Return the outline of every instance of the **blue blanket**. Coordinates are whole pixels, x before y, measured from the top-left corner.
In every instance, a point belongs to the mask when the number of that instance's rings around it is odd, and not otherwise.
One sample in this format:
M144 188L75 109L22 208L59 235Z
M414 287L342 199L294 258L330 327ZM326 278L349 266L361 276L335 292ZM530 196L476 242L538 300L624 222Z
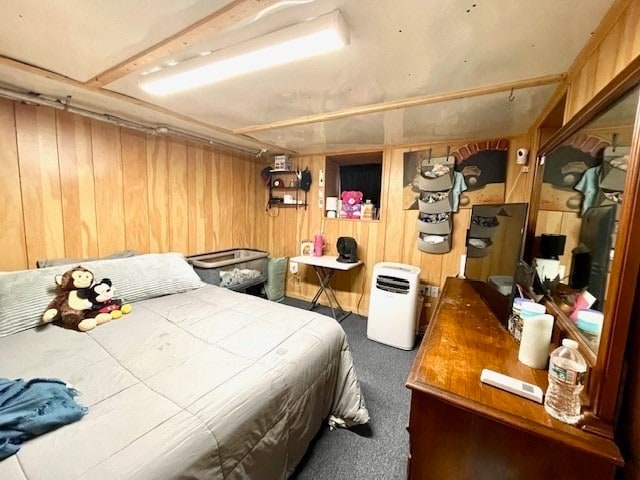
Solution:
M14 454L19 450L21 443L29 439L78 420L87 413L87 408L78 405L74 399L78 392L72 388L67 387L63 381L53 379L11 380L0 377L0 461Z

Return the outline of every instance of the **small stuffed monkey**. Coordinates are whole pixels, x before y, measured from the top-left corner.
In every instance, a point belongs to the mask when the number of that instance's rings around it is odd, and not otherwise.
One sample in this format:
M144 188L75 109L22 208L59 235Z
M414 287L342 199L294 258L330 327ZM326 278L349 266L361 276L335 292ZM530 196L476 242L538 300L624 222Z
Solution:
M65 327L72 328L82 331L87 331L95 328L98 322L103 323L108 320L104 317L99 320L97 318L85 318L85 314L92 308L92 304L88 297L88 292L93 282L94 278L93 273L81 266L77 266L61 275L57 275L55 279L58 288L58 292L56 296L49 304L42 318L44 323L49 323L54 321L60 319ZM100 314L109 316L111 318L110 314Z

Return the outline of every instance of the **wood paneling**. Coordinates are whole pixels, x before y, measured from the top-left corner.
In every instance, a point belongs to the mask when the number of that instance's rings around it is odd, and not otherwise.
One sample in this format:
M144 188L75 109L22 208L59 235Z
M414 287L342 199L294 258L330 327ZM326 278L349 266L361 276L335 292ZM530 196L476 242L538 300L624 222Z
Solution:
M120 128L114 125L92 120L91 125L92 146L94 163L95 190L98 246L98 254L102 256L124 250L126 245L125 238L124 207L124 190Z
M91 138L91 125L88 119L65 112L56 112L58 148L62 201L65 256L71 256L70 252L80 252L79 257L94 257L98 255L98 242L95 233L97 229L95 187L94 181L81 181L81 179L92 179L94 174Z
M133 249L142 253L176 251L188 254L237 247L255 247L256 227L252 217L260 201L253 198L260 169L253 158L157 136L147 136L141 133L44 107L29 106L0 99L0 211L0 271L33 268L37 259L65 257L89 257L106 255L123 249Z
M63 257L65 253L60 179L56 133L55 110L20 104L15 104L15 114L23 209L25 221L26 254L29 265L35 265L36 259Z
M346 308L364 315L368 310L370 283L373 267L380 262L398 262L421 267L421 280L427 284L442 286L447 276L454 276L459 272L460 256L466 252L466 233L470 220L470 208L463 208L454 214L454 223L452 249L448 254L440 255L422 253L416 247L417 232L416 228L417 210L402 210L404 153L410 149L397 149L383 150L381 216L380 221L368 221L341 219L323 219L323 210L318 207L318 178L320 169L325 169L325 157L316 155L294 159L294 168L310 167L313 181L309 195L309 204L308 208L278 207L266 210L262 199L266 200L266 187L260 182L256 183L255 197L257 201L255 210L256 244L274 257L299 255L300 240L313 240L314 235L322 230L327 240L326 254L337 255L336 242L340 236L353 236L358 243L358 256L364 263L363 267L347 273L337 273L332 280L339 301ZM506 191L512 190L511 202L528 202L527 186L531 181L526 173L520 173L511 165L515 163L515 150L521 147L530 148L530 136L524 135L510 141ZM287 285L287 295L311 300L318 287L318 281L312 269L302 266L296 278L288 274ZM327 298L321 298L320 303L327 303ZM435 304L432 298L429 304Z
M8 100L0 99L0 148L0 249L3 253L0 257L0 270L26 269L28 265L26 251L20 174L17 149L14 104Z
M207 251L205 238L206 222L206 212L205 207L207 199L205 195L205 180L204 151L189 144L187 151L188 175L187 196L188 194L188 204L192 206L188 212L189 247L189 251L203 252Z
M169 193L167 139L163 137L149 137L147 151L147 176L149 184L148 189L149 221L150 242L149 246L151 251L169 251Z
M569 72L567 107L565 114L565 121L569 119L583 107L619 73L636 58L640 55L640 3L636 0L618 0L609 12L608 17L597 30L584 50L578 57Z
M123 129L121 133L123 164L123 177L126 186L124 208L124 216L126 232L125 238L126 248L143 252L149 252L149 214L147 168L147 140L145 134L130 130Z
M187 192L188 180L187 148L185 143L173 141L169 142L168 162L169 184L169 247L171 251L184 252L188 251L189 245L188 214L188 196Z
M232 220L235 218L235 207L236 203L242 201L244 189L234 190L236 186L233 181L235 171L233 164L232 154L228 152L216 152L216 163L219 167L218 171L216 191L219 192L218 217L219 219L218 238L220 245L226 245L229 249L233 244L233 238L234 232Z

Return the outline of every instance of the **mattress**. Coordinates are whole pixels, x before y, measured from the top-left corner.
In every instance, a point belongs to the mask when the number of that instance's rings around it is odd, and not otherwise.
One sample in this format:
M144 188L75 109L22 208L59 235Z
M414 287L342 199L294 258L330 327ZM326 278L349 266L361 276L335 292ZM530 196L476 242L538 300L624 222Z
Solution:
M84 334L52 325L26 330L0 339L0 376L11 378L60 378L82 392L76 401L90 409L84 419L23 443L20 452L0 462L1 480L76 479L285 479L291 474L323 421L328 420L332 425L347 426L365 423L369 420L344 331L332 318L209 285L197 289L133 303L133 312Z

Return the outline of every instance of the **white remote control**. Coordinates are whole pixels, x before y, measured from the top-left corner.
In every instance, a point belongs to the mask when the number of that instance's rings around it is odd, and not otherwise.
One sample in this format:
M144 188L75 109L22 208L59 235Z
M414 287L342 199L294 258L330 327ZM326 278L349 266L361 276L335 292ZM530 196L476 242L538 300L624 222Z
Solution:
M497 372L487 369L483 369L480 378L481 382L488 384L509 392L523 397L542 404L543 396L542 390L537 386Z

